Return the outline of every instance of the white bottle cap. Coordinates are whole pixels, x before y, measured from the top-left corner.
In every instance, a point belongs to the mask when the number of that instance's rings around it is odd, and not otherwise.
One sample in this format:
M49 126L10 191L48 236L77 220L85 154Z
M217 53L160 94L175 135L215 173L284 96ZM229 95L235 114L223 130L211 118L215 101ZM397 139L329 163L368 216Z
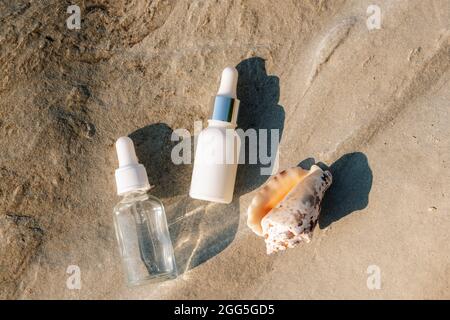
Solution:
M238 77L238 72L236 68L229 66L224 69L221 76L221 80L217 95L222 96L224 96L236 99L237 97L236 92Z
M116 142L116 149L119 162L119 167L115 172L115 176L118 195L122 195L131 191L144 190L150 189L150 187L146 171L144 166L138 162L133 142L129 137L120 137Z

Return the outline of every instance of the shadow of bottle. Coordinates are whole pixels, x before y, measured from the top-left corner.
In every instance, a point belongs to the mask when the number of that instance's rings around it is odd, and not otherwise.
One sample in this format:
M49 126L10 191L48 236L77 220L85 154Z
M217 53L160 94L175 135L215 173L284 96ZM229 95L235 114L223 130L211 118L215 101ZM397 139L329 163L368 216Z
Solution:
M242 195L260 186L270 177L271 167L274 163L277 152L278 144L281 139L284 127L285 115L284 108L278 104L280 96L280 91L279 78L275 76L267 74L264 59L258 57L254 57L241 61L236 67L239 74L237 92L238 99L240 100L240 106L238 118L238 127L245 132L249 130L256 130L256 136L258 140L251 142L249 137L242 141L241 154L245 153L245 163L239 165L237 175L234 199L238 199ZM276 148L272 151L272 134L271 130L278 130L278 138L276 142ZM260 154L263 149L268 151L262 153L270 159L270 163L263 163ZM249 151L257 152L257 159L256 163L252 163ZM261 138L264 134L264 130L267 130L267 141L262 143ZM253 142L253 146L249 145Z
M332 173L333 179L332 184L325 194L319 219L319 227L322 229L328 226L355 211L361 210L367 207L369 200L369 194L371 189L373 177L366 155L360 152L345 154L329 167L321 162L317 164L323 169L327 169ZM315 162L313 158L308 158L299 163L299 166L305 169L309 169Z

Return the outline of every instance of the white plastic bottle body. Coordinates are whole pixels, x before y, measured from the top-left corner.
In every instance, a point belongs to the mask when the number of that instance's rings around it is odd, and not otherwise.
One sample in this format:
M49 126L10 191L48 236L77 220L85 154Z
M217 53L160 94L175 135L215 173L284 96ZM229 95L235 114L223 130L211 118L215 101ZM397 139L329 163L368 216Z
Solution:
M241 142L239 136L234 129L235 125L227 122L215 120L209 120L209 126L202 131L198 137L190 190L190 196L197 199L222 203L229 203L232 201L239 157L240 146Z
M127 279L128 284L132 286L150 282L157 282L175 278L177 273L173 249L168 229L165 212L164 208L160 200L150 195L145 191L132 192L126 194L124 198L114 209L114 221L117 239Z

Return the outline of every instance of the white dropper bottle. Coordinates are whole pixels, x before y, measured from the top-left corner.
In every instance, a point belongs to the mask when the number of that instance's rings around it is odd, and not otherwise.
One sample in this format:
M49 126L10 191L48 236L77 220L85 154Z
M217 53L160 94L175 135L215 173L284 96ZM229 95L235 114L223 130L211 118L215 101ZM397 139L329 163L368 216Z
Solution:
M213 110L211 118L208 122L208 127L201 131L198 137L190 190L190 196L193 198L221 203L228 203L232 202L238 162L240 146L240 139L235 130L239 107L239 101L236 95L238 72L234 67L228 67L223 70L220 84L218 92L214 100Z

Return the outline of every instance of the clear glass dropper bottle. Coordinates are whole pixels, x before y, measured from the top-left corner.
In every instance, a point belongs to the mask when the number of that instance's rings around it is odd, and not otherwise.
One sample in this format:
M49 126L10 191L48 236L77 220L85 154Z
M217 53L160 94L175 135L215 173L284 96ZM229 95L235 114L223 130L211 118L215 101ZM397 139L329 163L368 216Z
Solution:
M176 278L177 272L173 249L168 229L164 207L160 200L148 194L150 187L146 171L143 165L139 165L132 140L127 137L120 137L116 143L116 149L119 161L119 167L115 173L118 195L123 196L121 201L114 207L114 221L119 248L128 282L131 286L143 284L149 282L157 282Z

